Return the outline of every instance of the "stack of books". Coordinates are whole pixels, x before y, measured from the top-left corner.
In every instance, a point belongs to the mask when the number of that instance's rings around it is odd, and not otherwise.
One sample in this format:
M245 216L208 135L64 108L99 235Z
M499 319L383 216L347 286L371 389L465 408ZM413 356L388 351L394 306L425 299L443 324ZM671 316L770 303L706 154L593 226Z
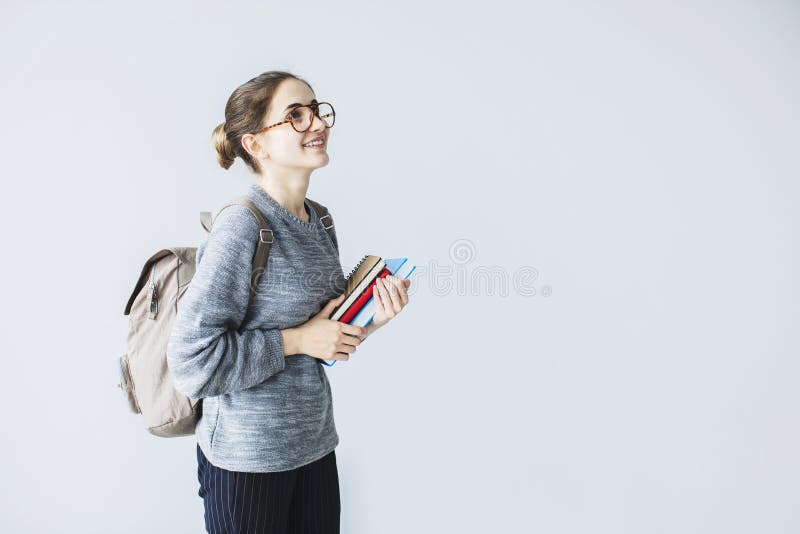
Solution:
M342 303L333 310L330 319L358 326L366 327L372 320L376 312L373 294L373 289L376 284L376 280L391 275L401 279L407 279L417 267L408 263L406 258L396 258L384 259L375 255L364 255L346 278L345 297ZM332 366L337 360L323 360L322 363Z

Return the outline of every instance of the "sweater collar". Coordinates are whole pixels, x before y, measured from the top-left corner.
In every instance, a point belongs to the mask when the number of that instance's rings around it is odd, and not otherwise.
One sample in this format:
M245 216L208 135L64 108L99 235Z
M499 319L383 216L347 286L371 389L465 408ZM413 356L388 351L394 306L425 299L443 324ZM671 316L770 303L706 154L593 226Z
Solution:
M249 186L249 195L256 205L266 213L277 217L293 227L305 230L314 230L320 223L316 212L311 205L307 197L303 201L310 216L309 221L304 221L297 217L282 206L259 185L256 183Z

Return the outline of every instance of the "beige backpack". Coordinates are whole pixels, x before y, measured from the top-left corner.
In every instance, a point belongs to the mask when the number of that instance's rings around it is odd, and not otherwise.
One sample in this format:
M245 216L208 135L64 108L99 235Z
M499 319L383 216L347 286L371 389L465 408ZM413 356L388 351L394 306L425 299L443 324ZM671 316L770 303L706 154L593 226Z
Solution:
M159 250L146 261L123 313L130 316L126 353L119 357L119 387L123 392L131 412L142 413L147 430L154 435L164 437L192 435L202 410L202 399L189 398L175 389L166 356L167 344L181 298L190 284L196 268L196 247L173 247ZM238 199L222 207L238 204L248 207L257 220L259 227L251 277L249 306L252 302L255 287L265 269L273 235L259 209L248 199ZM309 200L333 242L333 221L326 208L313 200ZM209 233L213 224L210 212L200 212L201 225Z

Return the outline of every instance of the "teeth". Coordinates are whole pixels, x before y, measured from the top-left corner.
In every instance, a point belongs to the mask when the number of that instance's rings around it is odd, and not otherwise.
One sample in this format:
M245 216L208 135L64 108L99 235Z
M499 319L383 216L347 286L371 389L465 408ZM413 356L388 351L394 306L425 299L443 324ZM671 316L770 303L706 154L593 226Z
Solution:
M305 146L316 146L324 144L322 140L317 140L319 141L315 141L305 144L303 145Z

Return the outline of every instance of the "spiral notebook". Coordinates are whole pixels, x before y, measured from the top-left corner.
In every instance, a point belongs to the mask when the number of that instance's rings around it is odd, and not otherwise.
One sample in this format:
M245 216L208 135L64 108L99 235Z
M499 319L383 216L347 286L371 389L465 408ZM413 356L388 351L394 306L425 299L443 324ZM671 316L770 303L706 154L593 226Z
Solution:
M344 294L345 298L341 304L334 309L330 317L332 319L358 326L366 327L372 320L376 312L373 294L373 288L376 284L377 279L392 275L402 279L408 278L417 266L408 264L407 258L392 258L384 260L377 255L364 255L347 276ZM332 366L337 360L321 360L325 365Z

